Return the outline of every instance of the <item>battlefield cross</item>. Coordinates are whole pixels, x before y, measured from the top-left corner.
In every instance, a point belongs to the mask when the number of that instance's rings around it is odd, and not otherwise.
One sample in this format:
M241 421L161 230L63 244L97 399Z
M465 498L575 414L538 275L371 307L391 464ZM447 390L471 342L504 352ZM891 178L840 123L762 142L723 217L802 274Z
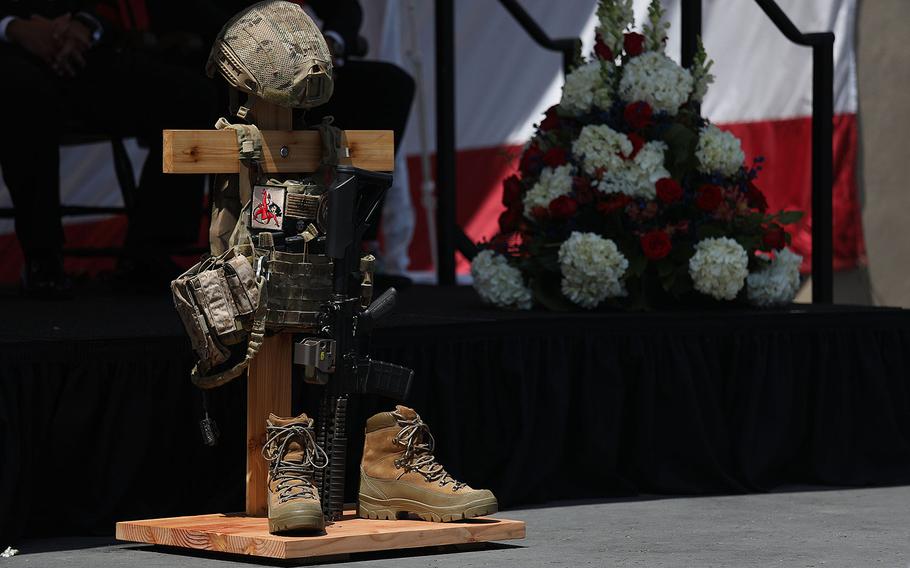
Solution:
M267 511L267 466L260 453L265 440L265 421L270 412L280 416L291 416L292 333L280 333L266 338L258 354L248 367L246 512L250 516L265 516ZM262 130L263 146L262 172L292 174L313 172L319 167L322 156L321 135L316 131L293 131L291 110L254 98L249 105L252 121ZM236 174L247 175L246 166L239 160L236 135L233 130L164 130L163 172L177 174ZM393 131L346 130L343 137L343 146L347 148L347 157L338 159L340 163L375 171L392 172L394 161Z

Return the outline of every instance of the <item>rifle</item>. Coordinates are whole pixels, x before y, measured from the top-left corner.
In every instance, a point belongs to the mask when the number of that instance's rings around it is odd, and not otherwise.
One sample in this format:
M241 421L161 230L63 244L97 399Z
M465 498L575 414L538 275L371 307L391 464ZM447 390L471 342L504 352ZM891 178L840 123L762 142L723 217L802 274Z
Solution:
M326 231L325 254L333 260L332 299L321 306L317 333L294 343L294 363L304 366L306 383L325 385L316 419L317 441L326 451L329 461L326 467L315 471L323 509L328 521L341 519L343 508L347 442L347 403L351 394L377 394L400 400L407 398L413 376L413 370L395 364L373 360L368 356L370 332L377 320L392 311L398 294L393 287L371 302L372 285L362 277L362 262L359 246L364 233L378 212L380 202L393 181L391 175L347 166L336 166L334 179L329 188L324 216Z

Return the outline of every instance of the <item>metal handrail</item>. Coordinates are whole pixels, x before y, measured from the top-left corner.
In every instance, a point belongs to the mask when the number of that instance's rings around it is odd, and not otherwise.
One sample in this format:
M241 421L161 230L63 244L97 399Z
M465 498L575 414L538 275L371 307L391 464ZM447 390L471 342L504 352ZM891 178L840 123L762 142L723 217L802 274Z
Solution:
M798 45L811 47L813 51L812 144L812 289L813 303L833 303L833 117L833 52L835 36L833 32L802 33L773 0L754 0L787 39ZM690 66L695 54L698 38L701 34L701 0L682 0L682 26L681 49L683 66Z
M568 72L580 50L581 42L579 38L560 38L556 39L550 38L540 26L520 4L517 0L499 0L500 3L536 43L547 50L563 52L563 72Z
M436 61L437 175L437 207L436 216L438 261L437 268L437 283L444 285L455 284L455 267L454 256L456 248L470 260L478 249L456 223L455 176L455 162L456 146L455 142L454 41L454 0L435 0ZM562 52L564 73L570 69L580 48L581 43L579 38L550 38L538 24L516 0L498 0L507 11L538 45L548 50Z

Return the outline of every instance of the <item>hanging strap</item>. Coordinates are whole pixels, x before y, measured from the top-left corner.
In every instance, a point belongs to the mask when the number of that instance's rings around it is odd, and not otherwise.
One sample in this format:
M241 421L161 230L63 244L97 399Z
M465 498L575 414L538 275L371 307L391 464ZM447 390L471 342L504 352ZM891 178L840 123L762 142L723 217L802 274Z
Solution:
M322 119L321 124L316 127L321 136L322 150L322 156L321 161L322 165L331 167L339 164L339 157L344 156L342 145L343 133L339 128L332 125L334 118L333 116L327 116Z

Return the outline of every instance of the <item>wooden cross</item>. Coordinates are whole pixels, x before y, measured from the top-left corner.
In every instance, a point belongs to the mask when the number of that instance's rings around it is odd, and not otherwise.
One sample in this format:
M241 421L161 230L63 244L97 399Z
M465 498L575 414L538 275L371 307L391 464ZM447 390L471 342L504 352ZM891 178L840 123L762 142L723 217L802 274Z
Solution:
M292 333L283 333L266 338L258 354L248 369L246 513L252 516L267 515L267 465L260 453L265 440L265 421L270 412L283 417L291 416ZM315 131L292 131L292 110L270 104L256 98L249 107L254 122L263 132L263 159L261 166L263 173L297 174L315 171L320 164L322 153L320 134ZM232 130L164 130L163 172L178 174L199 174L232 173L247 175L246 168L239 160L236 133ZM343 145L349 148L349 156L338 161L364 169L378 171L392 171L394 166L394 143L392 131L349 130L344 132Z

